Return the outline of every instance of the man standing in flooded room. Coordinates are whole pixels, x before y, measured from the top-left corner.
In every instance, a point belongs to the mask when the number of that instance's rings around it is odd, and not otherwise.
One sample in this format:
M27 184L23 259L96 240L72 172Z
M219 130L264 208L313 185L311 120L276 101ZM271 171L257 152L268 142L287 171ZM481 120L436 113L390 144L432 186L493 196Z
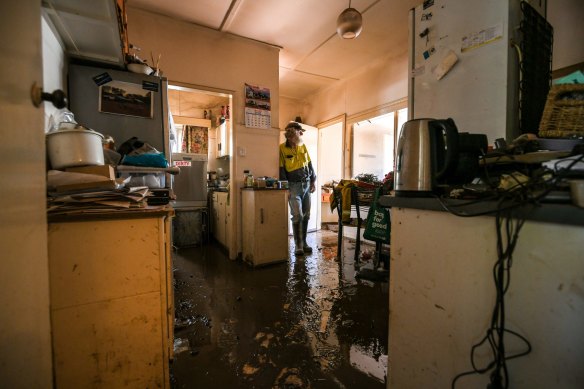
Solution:
M315 192L316 175L307 149L302 140L304 129L296 122L290 122L285 129L285 134L286 142L279 145L279 176L280 180L287 180L289 184L289 201L295 247L295 255L299 256L312 253L312 249L307 243L306 238L311 206L311 193Z

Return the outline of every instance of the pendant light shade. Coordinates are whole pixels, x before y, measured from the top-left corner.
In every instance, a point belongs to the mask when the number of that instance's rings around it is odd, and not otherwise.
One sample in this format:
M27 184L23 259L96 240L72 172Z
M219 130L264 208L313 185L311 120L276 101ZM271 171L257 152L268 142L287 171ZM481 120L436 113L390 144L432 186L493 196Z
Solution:
M349 1L349 8L345 9L339 16L337 20L337 31L338 35L344 39L354 39L361 33L362 29L362 15L355 9L351 7Z

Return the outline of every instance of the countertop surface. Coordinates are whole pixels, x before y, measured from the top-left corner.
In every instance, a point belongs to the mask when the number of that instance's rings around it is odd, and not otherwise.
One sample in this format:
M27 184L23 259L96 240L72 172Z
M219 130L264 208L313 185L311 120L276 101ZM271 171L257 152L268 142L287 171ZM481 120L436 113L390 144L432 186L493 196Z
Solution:
M456 215L464 217L479 216L495 216L497 212L497 207L508 208L512 206L510 202L499 204L499 202L492 200L468 200L446 199L435 197L400 197L385 195L379 198L379 204L384 207L397 208L406 208L435 211L451 212ZM584 209L569 203L539 203L525 205L514 208L519 216L523 217L527 220L568 225L584 226Z
M69 212L52 215L48 214L48 222L60 222L93 220L116 219L124 219L167 216L173 216L175 212L174 208L169 205L164 205L162 206L147 206L143 208L93 211L81 210L72 210Z
M288 188L265 188L247 187L243 187L242 190L257 191L288 191Z

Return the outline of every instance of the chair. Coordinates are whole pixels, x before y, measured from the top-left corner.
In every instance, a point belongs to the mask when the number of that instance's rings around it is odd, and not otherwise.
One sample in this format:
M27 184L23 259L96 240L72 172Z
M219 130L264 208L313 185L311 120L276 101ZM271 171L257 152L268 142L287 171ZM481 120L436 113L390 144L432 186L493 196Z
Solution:
M354 263L358 265L361 252L361 229L369 211L370 206L373 200L374 194L377 187L372 185L362 186L362 184L351 186L351 214L355 214L357 218L351 219L351 226L354 222L357 228L356 233L356 243L354 257ZM338 230L337 255L340 259L342 254L343 228L344 224L342 220L342 192L338 189L334 189L334 196L337 198L336 207L338 214ZM382 242L375 242L375 261L374 265L378 266L380 258Z

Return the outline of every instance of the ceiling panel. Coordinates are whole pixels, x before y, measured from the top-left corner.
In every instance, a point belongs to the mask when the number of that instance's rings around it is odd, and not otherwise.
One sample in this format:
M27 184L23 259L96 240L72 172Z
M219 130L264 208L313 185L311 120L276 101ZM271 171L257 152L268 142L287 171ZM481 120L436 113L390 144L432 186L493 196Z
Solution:
M175 19L189 22L217 29L220 27L225 15L230 7L231 0L159 0L128 0L127 5L133 7L168 16Z
M340 79L355 73L367 65L384 58L401 55L407 50L408 10L419 4L423 0L351 0L351 6L363 13L364 25L362 34L354 40L343 40L336 35L336 19L349 4L348 0L173 0L128 0L127 5L220 30L221 24L225 21L222 31L275 45L280 47L280 95L302 99Z
M407 1L403 1L399 8L388 1L380 1L363 14L363 31L356 39L348 40L339 39L335 37L329 40L311 55L298 64L297 69L303 71L311 73L318 73L329 77L342 78L351 74L381 57L389 57L403 53L404 48L407 44L407 30L408 10Z
M337 80L290 70L284 68L280 68L280 79L279 92L280 96L297 99L301 99L311 94L316 92L320 89L328 87L338 81Z

